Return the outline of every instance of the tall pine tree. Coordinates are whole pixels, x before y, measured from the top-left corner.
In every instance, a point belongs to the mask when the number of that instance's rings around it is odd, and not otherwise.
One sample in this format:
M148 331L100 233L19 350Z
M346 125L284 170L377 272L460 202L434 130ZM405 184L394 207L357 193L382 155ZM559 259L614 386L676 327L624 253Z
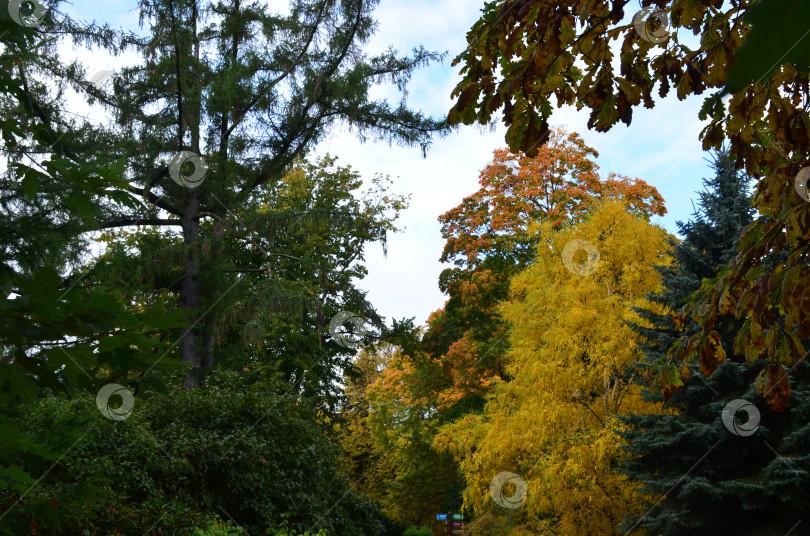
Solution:
M743 534L750 535L782 535L795 528L810 505L805 490L810 489L810 389L803 386L810 377L810 368L802 362L791 377L793 396L791 407L780 413L772 412L756 392L755 380L768 362L762 359L749 364L734 345L734 335L744 320L727 313L718 319L717 364L715 370L697 370L690 361L676 368L666 354L678 337L696 332L700 326L677 313L705 279L713 279L724 264L735 256L737 243L744 227L753 221L748 179L735 172L733 159L726 151L714 154L715 177L706 180L692 221L677 224L684 239L672 247L674 262L668 267L659 267L663 290L651 297L653 302L668 309L663 315L651 310L638 310L648 325L635 325L645 357L648 383L656 375L675 378L675 389L648 389L646 397L665 402L671 413L648 415L628 415L624 420L629 429L623 434L629 442L630 459L623 462L620 471L641 482L643 491L651 494L645 514L625 520L622 529L627 533L663 535ZM736 412L729 402L742 399L754 404ZM734 415L734 422L723 421L724 409L727 416Z

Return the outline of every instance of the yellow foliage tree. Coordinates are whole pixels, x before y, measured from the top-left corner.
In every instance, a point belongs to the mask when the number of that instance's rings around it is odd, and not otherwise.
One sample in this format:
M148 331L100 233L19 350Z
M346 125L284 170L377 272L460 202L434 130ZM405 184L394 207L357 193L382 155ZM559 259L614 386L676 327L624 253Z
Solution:
M635 484L612 470L611 464L622 455L617 416L624 412L645 413L661 411L661 407L644 401L631 364L641 355L627 321L641 322L633 306L655 307L644 298L646 294L659 288L659 276L653 265L668 263L666 232L643 217L631 215L619 202L604 202L580 225L555 231L549 223L534 226L540 237L536 261L511 281L510 300L500 307L510 327L511 349L506 377L498 381L482 414L472 415L447 426L437 435L436 448L454 454L466 476L465 505L479 517L471 527L473 534L613 535L624 514L638 513L640 506ZM515 477L494 479L503 472L514 473ZM499 481L507 483L497 490Z

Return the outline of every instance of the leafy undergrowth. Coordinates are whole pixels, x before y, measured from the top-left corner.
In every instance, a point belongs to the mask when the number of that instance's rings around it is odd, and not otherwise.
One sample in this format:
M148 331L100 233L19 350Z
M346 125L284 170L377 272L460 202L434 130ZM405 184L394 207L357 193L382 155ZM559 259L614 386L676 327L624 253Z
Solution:
M50 461L23 455L16 463L35 475L46 475L37 487L17 504L9 515L14 534L110 535L184 535L202 532L205 536L239 534L238 529L221 522L231 518L249 534L271 534L275 536L292 536L322 529L331 536L377 534L382 530L378 511L349 487L347 479L337 469L340 449L313 408L268 382L250 383L233 372L215 372L201 389L186 390L174 381L168 396L154 395L137 396L132 414L123 422L104 418L89 397L71 400L48 398L17 417L20 427L54 451L68 454L48 472ZM0 504L4 511L20 498L8 490L0 492Z

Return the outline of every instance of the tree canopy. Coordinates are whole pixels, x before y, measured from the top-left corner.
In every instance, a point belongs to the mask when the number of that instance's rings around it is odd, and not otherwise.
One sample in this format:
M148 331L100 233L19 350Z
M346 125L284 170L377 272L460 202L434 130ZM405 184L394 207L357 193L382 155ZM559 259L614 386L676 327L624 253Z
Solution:
M663 260L668 247L664 230L628 213L619 202L610 201L595 209L583 222L555 232L550 221L539 224L537 257L532 265L512 280L509 301L502 303L511 345L506 367L510 381L498 381L482 413L470 415L454 423L435 437L438 446L455 454L466 477L465 505L480 515L476 534L489 534L493 525L510 534L612 534L624 515L639 511L639 498L634 493L634 484L611 470L612 460L620 455L616 418L623 412L649 413L659 411L660 404L645 402L628 366L640 356L627 321L637 318L631 307L646 304L645 294L658 288L659 280L654 265ZM490 481L502 471L514 472L525 484L525 502L514 516L490 492ZM590 258L565 258L566 245L581 239L598 250L598 262ZM578 275L570 270L583 262L588 265L587 274ZM504 498L517 492L503 490Z
M807 61L802 34L791 17L807 12L804 4L780 0L725 2L718 0L685 1L645 0L632 21L625 0L509 0L486 3L482 16L467 35L468 46L453 62L462 65L463 78L454 90L455 104L448 117L450 124L488 123L501 108L511 149L535 154L548 137L553 96L558 106L567 104L590 110L589 128L605 132L620 122L631 123L634 106L655 107L654 88L662 99L674 89L678 99L707 92L699 118L707 123L700 135L706 150L728 143L737 165L758 182L753 202L759 214L740 240L737 256L696 296L690 311L702 327L701 332L680 341L672 359L683 360L698 354L709 371L717 339L715 327L718 315L730 311L746 319L735 342L751 361L765 354L772 364L757 381L772 408L786 408L790 395L787 371L806 356L804 341L810 332L810 310L803 293L810 276L806 265L808 204L802 195L810 151L810 117L803 103L807 100ZM686 45L684 32L699 37L699 45ZM729 89L730 68L739 51L740 57ZM766 263L772 252L785 252L777 263ZM790 311L784 324L777 321L779 310ZM750 30L751 41L741 48ZM771 65L760 73L759 66Z
M468 394L484 393L493 375L502 374L503 328L498 318L497 303L506 298L510 278L527 267L534 258L538 237L527 229L532 222L547 221L555 228L579 221L600 202L611 199L622 200L632 212L645 218L665 214L663 199L656 189L642 180L611 173L603 178L595 161L598 153L577 135L558 128L533 158L499 149L494 152L492 163L480 172L480 189L439 218L446 243L440 261L453 264L440 275L439 286L449 297L445 307L430 316L424 347L442 362L443 403L450 406Z
M808 3L788 0L612 0L489 0L453 63L461 71L447 118L432 118L405 105L412 74L445 58L420 46L403 55L391 47L372 54L379 0L139 0L132 5L139 24L121 29L67 15L64 2L32 0L0 3L0 449L0 533L13 535L418 536L447 533L477 536L680 534L800 534L810 486L810 392L805 350L810 339L808 209L810 172ZM438 218L444 248L434 253L445 266L437 281L447 300L425 320L386 318L375 295L365 290L369 247L387 248L411 197L396 193L387 169L366 175L356 170L357 154L324 144L334 132L410 147L416 159L457 124L493 125L501 117L506 125L506 147L494 150L472 193L460 194ZM603 132L631 122L637 106L703 95L701 139L714 168L690 220L677 222L678 238L655 223L667 210L653 181L600 170L597 151L579 133L549 126L555 107L588 108L588 127ZM67 45L83 56L117 54L122 68L99 71L63 56Z

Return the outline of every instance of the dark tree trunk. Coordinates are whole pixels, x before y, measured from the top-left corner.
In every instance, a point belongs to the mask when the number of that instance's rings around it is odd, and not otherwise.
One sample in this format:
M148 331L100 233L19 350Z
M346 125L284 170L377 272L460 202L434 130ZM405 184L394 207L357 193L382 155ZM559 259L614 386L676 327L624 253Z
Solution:
M199 386L202 378L200 368L203 364L201 358L200 332L197 324L200 318L201 290L199 281L200 265L200 250L199 245L200 235L199 212L199 199L196 192L191 191L182 220L183 235L186 248L186 254L185 273L181 284L180 299L181 308L185 310L195 310L199 311L186 318L192 325L184 331L182 341L181 358L183 362L190 363L192 367L190 375L186 382L186 387L191 388Z
M200 372L205 375L212 370L214 365L214 350L216 345L219 315L219 307L213 307L208 311L205 319L203 336L205 341L205 346L201 353L200 362ZM222 244L221 238L224 230L224 226L221 220L217 219L213 223L210 252L210 260L215 262L220 255ZM216 300L218 296L211 296L209 291L207 298Z
M198 312L188 318L194 325L185 332L182 347L181 360L192 365L192 369L186 381L186 388L200 387L206 369L210 370L211 362L210 356L206 356L207 345L208 321L202 322L201 314L202 294L200 284L201 253L200 218L200 199L198 191L192 190L189 195L182 221L184 238L184 242L187 248L186 270L181 289L181 307L187 310L195 308ZM183 146L184 124L191 136L191 150L196 154L200 155L200 98L202 83L195 62L191 69L191 79L186 81L185 90L181 89L178 93L186 98L178 112L181 116L179 135L180 148ZM188 45L194 58L198 61L200 51L197 33L197 23L198 13L197 2L191 4L191 41ZM178 68L178 80L183 81L183 71Z

